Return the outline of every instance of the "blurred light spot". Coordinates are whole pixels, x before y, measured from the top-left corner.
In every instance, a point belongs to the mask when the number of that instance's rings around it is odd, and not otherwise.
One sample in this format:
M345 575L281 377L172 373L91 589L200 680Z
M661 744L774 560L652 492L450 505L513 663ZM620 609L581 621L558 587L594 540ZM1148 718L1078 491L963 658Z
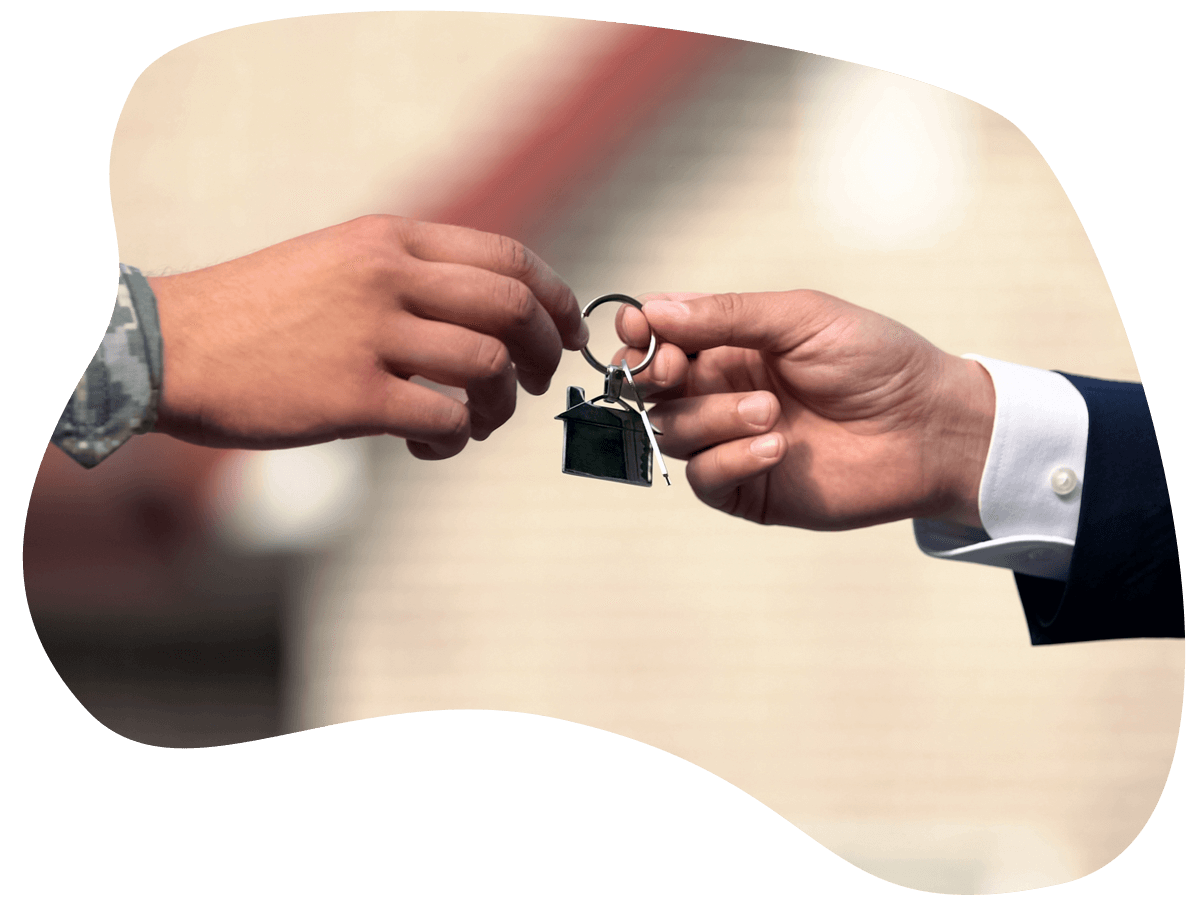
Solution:
M329 543L351 529L365 498L366 459L364 447L360 441L336 441L312 446L281 450L230 453L215 473L210 506L217 532L229 543L249 552L312 550Z
M960 895L1017 892L1071 880L1077 868L1066 850L1035 826L1028 824L986 823L950 819L935 821L910 819L901 826L896 820L854 821L824 821L817 827L826 846L853 864L883 879L928 892Z
M838 66L817 85L806 106L800 182L803 191L838 244L876 249L903 249L929 246L960 223L971 197L976 155L973 118L962 113L962 99L929 85L872 70Z

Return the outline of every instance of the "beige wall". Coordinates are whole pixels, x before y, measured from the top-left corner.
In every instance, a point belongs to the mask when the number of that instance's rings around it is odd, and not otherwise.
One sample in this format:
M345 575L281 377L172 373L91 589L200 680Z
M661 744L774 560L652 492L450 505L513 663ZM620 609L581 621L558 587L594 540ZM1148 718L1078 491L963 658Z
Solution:
M523 397L513 423L456 459L432 466L411 460L397 442L367 441L374 477L356 537L314 573L295 603L292 724L298 728L419 709L480 707L535 712L604 728L667 749L732 781L866 869L912 886L969 892L1029 887L1079 876L1112 859L1138 831L1156 802L1173 752L1182 692L1182 642L1132 641L1031 648L1009 573L922 557L905 522L840 535L751 526L700 506L674 463L675 485L645 491L561 475L559 413L568 383L598 389L600 376L572 355L546 397ZM910 82L771 48L747 46L728 69L703 81L616 169L588 185L587 202L534 245L586 299L610 291L820 288L895 317L945 348L1106 377L1137 378L1119 318L1087 239L1053 175L1016 127L974 104ZM158 271L200 266L365 212L426 210L573 81L614 32L560 20L425 14L379 15L257 25L193 42L158 61L136 85L113 142L113 202L123 260ZM859 159L940 196L932 213L901 192L874 210L822 191L871 121L853 118L856 106L881 113L898 153ZM899 210L893 229L869 228ZM597 356L610 346L595 327Z
M242 27L196 40L161 57L146 70L132 89L114 136L111 173L115 218L122 260L156 270L183 271L218 262L300 234L364 214L404 209L412 215L436 205L472 167L484 167L566 90L619 33L613 26L561 19L490 14L360 13L294 19Z

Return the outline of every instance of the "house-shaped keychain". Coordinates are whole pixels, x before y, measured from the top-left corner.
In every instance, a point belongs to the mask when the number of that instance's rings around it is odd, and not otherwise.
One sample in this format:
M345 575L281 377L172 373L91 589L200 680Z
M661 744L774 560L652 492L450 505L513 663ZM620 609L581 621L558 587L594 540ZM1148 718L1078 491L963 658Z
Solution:
M590 365L605 374L605 393L588 402L582 388L571 386L568 391L567 410L554 418L563 421L563 473L650 487L652 482L650 458L653 453L668 486L671 482L654 434L663 434L650 422L633 376L648 367L656 351L657 339L651 330L649 345L643 360L632 370L623 358L620 366L600 364L585 346L580 351ZM637 299L620 294L610 294L594 299L582 312L584 319L599 305L610 302L624 303L642 309ZM637 401L638 411L634 410L621 396L626 385Z
M617 400L618 406L599 405L596 401L587 401L582 388L573 386L568 389L568 409L554 418L564 422L563 451L563 472L570 474L651 487L651 446L640 415Z

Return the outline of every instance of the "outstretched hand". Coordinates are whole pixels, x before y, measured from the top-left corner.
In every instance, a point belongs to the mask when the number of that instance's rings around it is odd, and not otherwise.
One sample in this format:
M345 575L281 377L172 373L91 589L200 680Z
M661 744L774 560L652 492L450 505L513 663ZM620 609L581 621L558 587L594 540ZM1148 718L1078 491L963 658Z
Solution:
M156 429L190 442L225 447L276 448L382 433L406 437L410 450L420 458L444 458L459 453L471 437L482 441L515 411L517 382L536 395L547 390L564 348L579 349L588 336L574 293L541 259L512 239L459 227L431 224L390 216L368 216L284 242L232 261L189 273L148 279L158 301L165 365ZM466 404L407 379L416 375L467 391Z
M947 354L896 321L815 290L745 294L659 294L642 296L643 312L625 306L618 312L617 331L629 347L617 353L632 365L643 358L651 324L661 344L653 364L636 379L655 407L649 417L664 433L659 443L666 454L688 460L687 477L697 496L710 506L751 521L821 530L848 529L913 517L936 518L980 527L977 494L990 439L995 403L990 377L979 363Z

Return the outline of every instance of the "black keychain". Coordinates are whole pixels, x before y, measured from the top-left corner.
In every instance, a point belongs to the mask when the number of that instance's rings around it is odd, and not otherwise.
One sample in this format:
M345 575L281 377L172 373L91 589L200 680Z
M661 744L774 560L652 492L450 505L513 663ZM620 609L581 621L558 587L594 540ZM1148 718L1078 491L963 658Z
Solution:
M623 358L620 366L600 364L585 346L581 351L586 360L605 375L604 393L588 401L582 388L573 386L568 389L567 410L555 418L564 422L563 453L563 473L646 486L652 485L651 454L657 462L666 483L670 485L668 473L655 438L655 433L662 434L650 422L633 376L649 367L657 348L656 338L652 330L645 358L632 370ZM582 312L585 319L593 309L606 302L622 302L641 309L641 304L633 298L622 294L610 294L595 298ZM621 397L623 387L627 382L639 407L636 411Z

